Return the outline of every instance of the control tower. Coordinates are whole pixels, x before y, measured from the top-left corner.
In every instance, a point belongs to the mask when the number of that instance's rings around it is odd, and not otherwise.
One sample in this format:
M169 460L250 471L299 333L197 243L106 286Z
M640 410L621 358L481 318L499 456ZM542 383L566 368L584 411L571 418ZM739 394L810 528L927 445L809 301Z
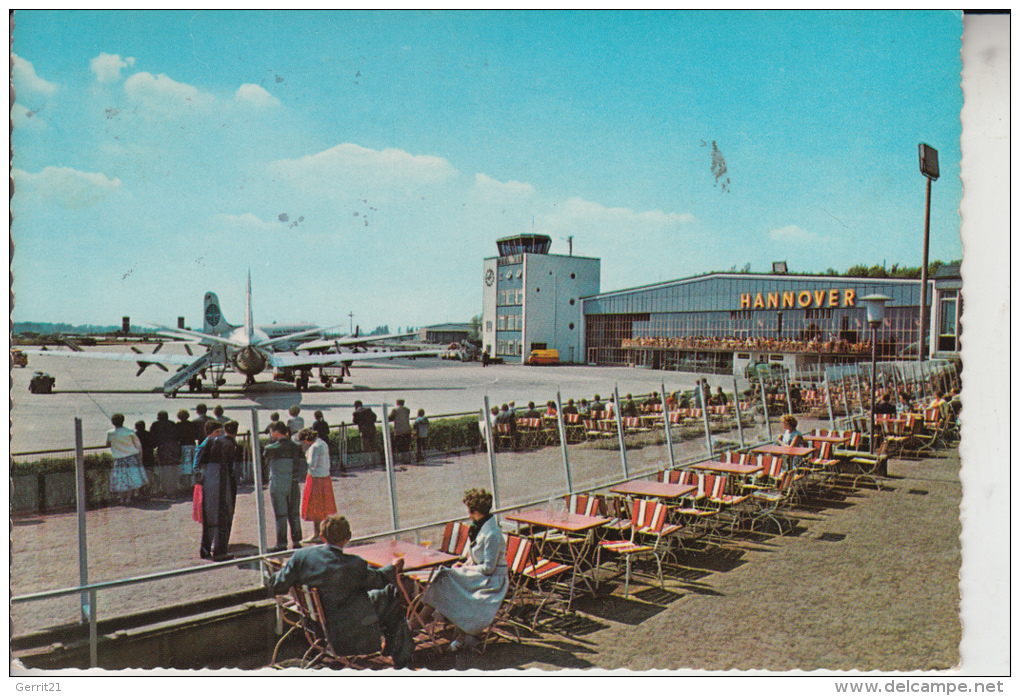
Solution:
M584 334L580 298L600 292L600 259L568 255L549 254L552 238L542 234L521 234L496 240L499 256L484 259L483 267L483 322L482 331L483 349L507 362L525 362L531 351L538 349L557 349L561 362L582 362L583 356Z

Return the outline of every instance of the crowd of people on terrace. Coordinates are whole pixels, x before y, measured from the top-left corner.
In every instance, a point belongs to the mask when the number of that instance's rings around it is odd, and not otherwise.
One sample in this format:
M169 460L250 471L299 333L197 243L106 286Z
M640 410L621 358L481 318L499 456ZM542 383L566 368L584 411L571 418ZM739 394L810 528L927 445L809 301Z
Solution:
M792 353L796 352L850 354L870 354L871 344L869 340L853 343L838 337L830 337L827 341L817 336L808 340L788 338L759 337L740 337L731 335L718 337L698 335L682 337L668 336L653 336L624 339L620 345L624 348L662 348L700 350L739 350Z

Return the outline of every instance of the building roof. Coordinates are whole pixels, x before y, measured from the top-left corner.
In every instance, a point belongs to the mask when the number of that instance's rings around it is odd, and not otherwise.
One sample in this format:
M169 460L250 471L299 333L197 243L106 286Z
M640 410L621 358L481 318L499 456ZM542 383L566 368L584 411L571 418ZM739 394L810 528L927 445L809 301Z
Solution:
M445 324L440 324L422 327L428 331L439 332L471 332L471 323L443 323Z

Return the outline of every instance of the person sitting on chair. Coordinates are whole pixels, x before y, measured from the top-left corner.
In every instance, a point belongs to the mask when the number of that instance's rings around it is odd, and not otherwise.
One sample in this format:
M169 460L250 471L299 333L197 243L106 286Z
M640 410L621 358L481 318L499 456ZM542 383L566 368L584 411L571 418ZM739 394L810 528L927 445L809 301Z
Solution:
M798 422L796 418L789 414L782 416L781 422L785 431L775 440L780 444L791 447L805 447L805 442L803 436L797 429Z
M504 538L496 518L491 513L493 495L482 489L469 489L462 500L467 507L472 523L469 530L468 560L451 568L440 568L421 599L456 625L463 635L450 644L454 652L462 647L472 647L478 643L475 636L491 624L508 590L508 571Z
M403 558L398 558L395 563L379 569L369 568L367 562L358 556L344 553L343 548L351 539L351 528L345 517L335 514L326 517L320 528L325 544L304 547L296 551L282 568L271 578L270 589L275 594L286 593L292 586L304 584L318 589L325 621L325 629L333 650L339 655L366 655L380 651L381 638L386 637L382 653L392 658L394 669L409 668L414 651L414 644L405 617L405 613L396 588L397 576L403 569Z

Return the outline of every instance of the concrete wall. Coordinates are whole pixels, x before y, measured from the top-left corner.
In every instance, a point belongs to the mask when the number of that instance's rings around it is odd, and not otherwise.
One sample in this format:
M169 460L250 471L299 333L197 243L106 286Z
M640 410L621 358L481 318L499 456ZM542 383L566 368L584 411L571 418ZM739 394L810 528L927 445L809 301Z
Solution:
M554 255L527 254L525 258L524 340L524 358L526 359L532 343L546 343L548 348L558 350L561 362L583 362L583 328L581 320L581 297L598 293L600 286L600 259Z

